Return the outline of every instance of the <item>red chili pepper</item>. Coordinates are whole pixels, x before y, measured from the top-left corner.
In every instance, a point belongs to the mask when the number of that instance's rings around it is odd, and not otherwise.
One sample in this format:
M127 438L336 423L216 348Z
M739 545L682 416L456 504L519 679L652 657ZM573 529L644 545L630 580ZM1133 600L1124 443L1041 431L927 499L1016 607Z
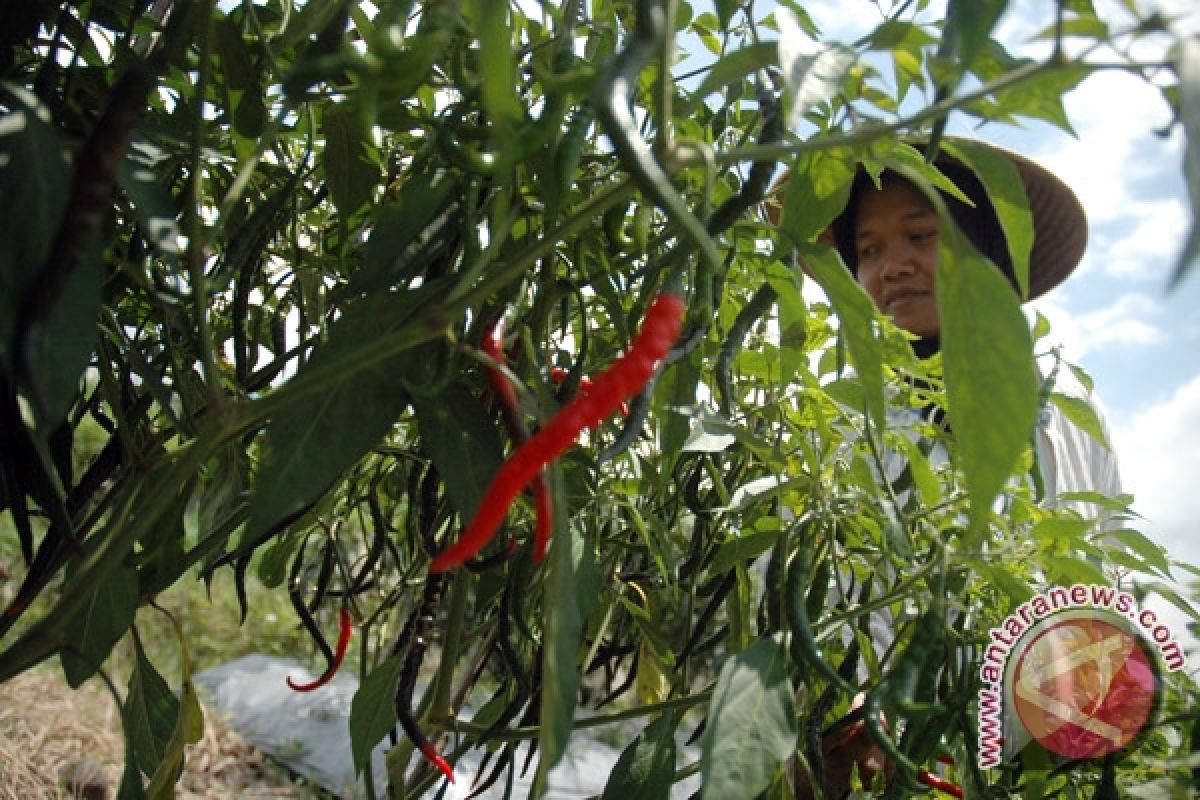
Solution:
M490 541L516 498L527 484L537 476L545 466L559 457L584 430L592 429L619 408L621 402L639 391L652 376L658 361L664 357L679 336L686 305L677 295L665 293L655 298L645 316L642 328L635 337L627 353L596 378L590 391L579 393L526 442L517 447L496 473L476 512L457 542L433 560L430 571L441 572L460 565Z
M917 780L934 789L957 798L964 798L964 793L961 787L932 774L923 769L917 771Z
M426 740L419 743L418 748L424 758L442 773L451 783L455 783L455 775L452 767L431 742Z
M342 663L347 652L353 629L353 618L348 608L344 606L339 610L339 635L333 659L323 674L315 680L306 684L296 683L290 675L286 678L287 685L295 691L306 692L314 690L328 683L334 676Z
M550 375L551 381L557 386L567 379L568 371L559 367L555 367L550 369ZM584 376L580 378L578 386L579 391L585 393L591 391L594 383L589 377ZM618 407L622 414L628 414L628 404L623 400Z
M500 403L503 417L511 435L519 447L531 438L521 416L518 399L514 387L500 369L494 367L488 369L489 382ZM537 564L543 559L551 535L553 514L553 501L544 472L539 470L538 474L532 479L531 486L534 497L536 514L533 560ZM481 344L483 351L499 365L504 365L507 359L503 344L505 320L502 316L498 321L486 330Z

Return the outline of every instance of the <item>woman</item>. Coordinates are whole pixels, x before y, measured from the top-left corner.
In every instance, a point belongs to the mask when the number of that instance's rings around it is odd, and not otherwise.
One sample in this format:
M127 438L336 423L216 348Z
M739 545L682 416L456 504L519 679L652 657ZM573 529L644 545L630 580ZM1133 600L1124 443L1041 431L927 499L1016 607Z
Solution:
M877 182L860 168L851 187L846 207L834 220L821 240L832 245L876 306L898 326L917 337L912 346L920 357L929 357L939 350L941 331L936 282L941 221L928 195L896 171L884 171ZM1059 285L1077 267L1086 246L1087 226L1083 209L1071 189L1049 171L1022 156L994 147L974 144L1010 161L1019 176L1031 211L1034 235L1029 262L1029 299L1038 297ZM1075 425L1055 403L1046 403L1040 414L1036 434L1038 471L1045 504L1059 503L1091 518L1104 512L1091 505L1057 500L1063 493L1093 491L1112 496L1121 493L1116 461L1108 447ZM985 187L969 166L942 154L934 165L964 193L970 204L942 191L941 196L952 218L976 249L1007 276L1015 292L1020 291L1005 235ZM863 732L863 724L852 715L832 727L822 741L827 795L840 798L848 790L851 767L855 767L866 784L879 769L887 769L883 754ZM1053 375L1053 389L1096 407L1090 393L1066 370L1060 371L1047 364L1039 364L1042 381ZM892 637L885 620L880 633L885 645ZM804 796L805 776L797 772L799 795ZM778 224L779 205L768 209L768 215ZM912 422L898 417L890 422L899 426ZM1102 413L1095 411L1107 439Z

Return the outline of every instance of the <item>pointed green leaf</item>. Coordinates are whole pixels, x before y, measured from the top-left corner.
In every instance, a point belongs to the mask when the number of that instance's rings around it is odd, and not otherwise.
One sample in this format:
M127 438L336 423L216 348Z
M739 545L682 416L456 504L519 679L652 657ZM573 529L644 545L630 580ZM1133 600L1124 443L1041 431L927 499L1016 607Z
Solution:
M794 242L806 242L817 238L846 207L858 163L839 150L806 152L800 155L790 169L780 226Z
M1084 431L1096 441L1107 449L1112 449L1106 437L1103 424L1094 406L1083 398L1056 392L1052 392L1049 399L1074 425Z
M20 198L20 202L8 202L0 221L0 307L0 355L7 354L26 291L39 266L45 262L65 205L70 178L57 135L48 122L50 114L30 91L7 85L2 92L11 109L0 117L0 197Z
M92 588L81 608L65 625L65 635L71 649L62 649L61 660L66 679L72 688L77 688L95 673L105 660L112 649L134 622L138 599L137 575L133 568L124 563L113 569L104 581Z
M875 334L877 313L874 303L861 286L856 282L835 251L830 248L807 244L798 244L798 249L804 262L826 293L838 317L842 334L845 338L852 362L857 370L864 390L864 401L866 409L877 428L882 429L885 422L883 380L883 360L881 343Z
M148 790L149 800L173 800L175 796L174 789L183 767L186 746L200 741L204 731L204 716L194 686L188 676L182 686L177 720L164 754L162 763L158 767L153 776ZM190 675L190 667L186 672Z
M942 149L972 169L980 179L993 205L1007 241L1015 274L1022 297L1029 297L1029 258L1033 243L1033 221L1025 191L1017 169L1011 160L994 148L964 139L942 141Z
M667 800L674 778L676 751L674 736L675 720L671 714L665 714L645 728L622 752L607 781L602 796L603 800L625 800L632 797L641 800Z
M798 737L794 690L788 676L786 651L775 637L760 640L742 652L728 659L722 668L712 696L702 747L702 798L733 800L754 798L769 786L783 763L794 753Z
M147 796L133 751L127 747L125 754L125 761L123 769L121 782L117 790L116 800L147 800Z
M774 66L777 62L777 45L773 42L761 42L723 55L705 75L695 94L695 98L703 98L729 84L739 81L761 69Z
M425 265L425 256L434 251L439 243L437 234L447 232L435 224L442 216L449 222L458 222L459 216L453 213L456 206L453 199L454 183L446 172L420 173L408 177L394 202L383 205L377 210L372 230L361 266L352 274L347 291L350 296L387 288L404 278L418 273ZM422 235L431 227L433 235Z
M137 137L132 142L117 167L117 182L132 203L143 236L170 267L176 267L182 254L182 234L177 221L178 213L177 204L157 171L157 166L168 158L168 154L146 139Z
M83 256L80 262L68 275L59 294L45 318L30 326L25 333L24 348L25 365L39 412L38 421L41 426L57 426L80 391L80 382L96 348L98 340L98 323L102 302L101 292L104 270L99 254L95 251Z
M349 722L352 756L356 774L360 774L369 763L372 750L390 732L395 729L397 722L394 700L397 684L404 665L403 654L396 654L374 669L364 680L356 692L352 701Z
M546 591L544 604L543 677L540 713L539 745L542 752L534 787L544 787L547 773L563 757L572 728L580 678L579 651L583 638L583 626L599 593L599 577L590 542L574 531L567 514L561 511L554 515L554 538L547 557ZM553 466L549 472L556 508L561 509L560 501L565 497L560 470Z
M444 391L429 397L413 396L413 403L424 450L429 454L443 479L452 504L464 521L472 515L501 463L501 443L496 429L481 403L462 384L453 384Z
M737 564L744 563L757 557L771 548L779 540L780 530L761 530L759 531L749 531L721 543L708 567L709 574L714 576L723 573Z
M179 714L179 701L172 692L166 682L148 659L138 638L134 636L135 650L135 664L130 677L125 705L123 712L128 746L133 749L139 769L149 777L163 761Z
M384 437L409 402L402 375L411 353L402 352L397 355L379 359L356 370L352 376L324 391L310 393L278 413L268 425L247 527L242 540L249 542L280 520L302 510L316 500L344 472ZM397 326L430 299L428 290L374 296L349 306L331 328L328 341L317 349L293 381L303 381L308 374L328 371L378 340L383 319Z
M349 217L367 203L379 178L379 170L375 155L375 149L362 127L358 111L347 102L325 108L322 118L322 128L326 141L321 160L333 202L344 217Z
M970 529L978 535L995 498L1028 444L1036 421L1038 388L1030 332L1016 295L1005 276L976 251L967 238L954 225L940 198L934 198L942 222L936 283L944 369L951 425L970 503Z

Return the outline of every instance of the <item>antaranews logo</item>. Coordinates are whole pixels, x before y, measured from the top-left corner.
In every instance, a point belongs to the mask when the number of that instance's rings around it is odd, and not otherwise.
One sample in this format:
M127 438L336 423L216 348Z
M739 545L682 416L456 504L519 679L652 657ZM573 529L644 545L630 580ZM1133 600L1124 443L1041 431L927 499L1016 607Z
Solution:
M1127 747L1149 721L1157 705L1159 661L1169 673L1185 667L1183 652L1171 632L1152 609L1141 609L1132 594L1107 586L1078 584L1068 587L1054 587L1029 599L991 631L980 670L982 683L978 710L980 767L991 768L1019 753L1032 740L1057 755L1073 759L1101 757Z

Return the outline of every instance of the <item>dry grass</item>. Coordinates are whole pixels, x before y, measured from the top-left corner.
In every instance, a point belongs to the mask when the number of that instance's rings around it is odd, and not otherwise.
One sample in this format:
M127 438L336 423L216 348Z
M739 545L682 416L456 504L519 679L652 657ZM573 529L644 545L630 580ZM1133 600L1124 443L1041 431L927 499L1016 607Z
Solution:
M55 669L37 669L0 685L0 800L63 800L79 797L64 790L62 777L69 769L94 769L106 775L109 799L114 796L121 777L124 751L119 719L110 696L92 682L75 692L69 689ZM296 786L280 769L266 762L264 755L218 723L206 709L206 728L202 741L189 748L185 770L177 785L176 797L182 800L214 800L235 797L251 800L297 800L314 796L307 790Z

